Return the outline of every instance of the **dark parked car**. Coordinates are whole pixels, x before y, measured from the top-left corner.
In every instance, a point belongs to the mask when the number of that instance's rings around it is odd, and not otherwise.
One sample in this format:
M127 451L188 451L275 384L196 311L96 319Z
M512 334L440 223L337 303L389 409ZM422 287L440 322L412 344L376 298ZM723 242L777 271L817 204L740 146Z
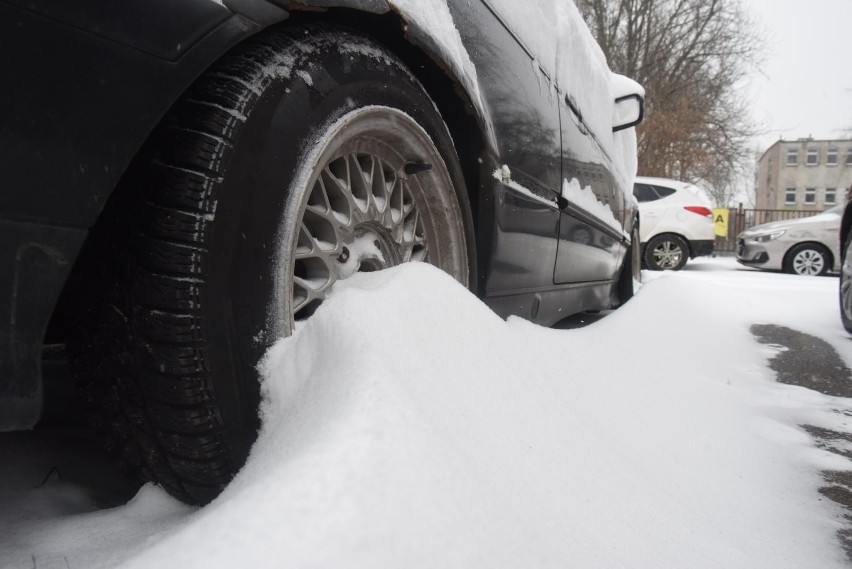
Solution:
M215 497L243 463L258 428L256 363L275 338L289 334L295 322L309 317L338 279L412 260L432 262L475 292L500 315L516 314L548 326L571 312L616 306L630 297L638 267L637 209L631 193L635 164L635 126L642 116L642 88L610 72L571 0L543 0L531 4L494 0L416 2L397 0L94 0L82 3L53 0L0 0L0 59L5 79L0 95L0 141L4 180L0 198L0 430L27 429L39 420L42 402L41 353L45 345L66 345L71 370L97 423L122 459L184 501L203 503Z
M845 205L841 219L839 239L841 260L840 264L839 295L840 299L841 319L846 330L852 334L852 185L847 191L845 198Z

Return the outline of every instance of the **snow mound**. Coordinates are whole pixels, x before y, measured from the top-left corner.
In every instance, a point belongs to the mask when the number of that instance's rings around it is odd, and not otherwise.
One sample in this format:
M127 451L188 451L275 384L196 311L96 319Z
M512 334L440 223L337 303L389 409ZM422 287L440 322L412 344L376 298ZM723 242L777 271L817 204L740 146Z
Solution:
M817 500L818 479L802 457L815 451L801 435L765 437L769 417L756 422L752 383L771 385L761 354L756 354L746 326L734 326L721 341L742 373L718 373L708 360L704 343L717 335L719 318L713 306L695 302L695 295L713 295L714 287L658 277L621 310L585 330L548 330L512 317L505 323L448 276L426 264L409 264L379 273L357 275L336 285L335 293L292 337L277 342L260 365L264 378L263 429L245 468L215 503L187 517L183 528L130 561L125 567L230 567L334 566L361 567L764 567L843 566L833 533L840 528ZM639 342L635 322L657 322L653 342ZM678 310L660 312L660 306L678 306Z

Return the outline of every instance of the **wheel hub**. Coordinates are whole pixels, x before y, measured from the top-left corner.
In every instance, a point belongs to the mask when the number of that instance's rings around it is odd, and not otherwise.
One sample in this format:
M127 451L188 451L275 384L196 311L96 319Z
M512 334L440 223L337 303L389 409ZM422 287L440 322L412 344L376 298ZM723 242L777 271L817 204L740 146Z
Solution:
M681 254L680 248L672 245L670 242L664 242L654 250L654 255L660 267L669 268L676 266L680 262Z
M804 275L816 275L821 272L824 264L822 256L815 252L811 251L804 251L794 258L794 267L797 273Z
M401 264L406 259L402 244L395 241L389 230L376 222L367 222L356 225L349 238L344 239L341 253L337 258L336 274L338 280L347 278L356 272L374 272Z

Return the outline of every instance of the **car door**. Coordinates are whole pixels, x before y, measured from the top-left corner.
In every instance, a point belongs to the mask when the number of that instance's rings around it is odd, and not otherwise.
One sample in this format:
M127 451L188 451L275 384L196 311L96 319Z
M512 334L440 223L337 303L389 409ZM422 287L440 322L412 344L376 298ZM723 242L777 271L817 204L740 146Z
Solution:
M590 43L588 31L578 25L579 20L570 13L577 10L569 0L558 0L565 3L557 12L560 26L558 38L557 73L558 98L560 111L562 150L562 177L560 187L563 204L560 220L558 248L554 276L555 283L607 281L612 278L625 249L624 217L625 199L620 186L614 178L612 162L603 142L612 141L612 97L609 83L611 75L597 47Z
M532 3L523 3L512 0L464 0L447 3L463 42L476 68L481 95L490 111L498 154L488 173L494 181L494 196L488 195L480 206L485 215L493 216L493 232L488 236L489 248L483 255L490 260L485 267L485 297L514 295L553 286L552 274L556 256L560 212L558 205L561 168L561 136L559 126L559 112L554 83L556 55L554 41L556 26L553 18L555 0L542 0Z

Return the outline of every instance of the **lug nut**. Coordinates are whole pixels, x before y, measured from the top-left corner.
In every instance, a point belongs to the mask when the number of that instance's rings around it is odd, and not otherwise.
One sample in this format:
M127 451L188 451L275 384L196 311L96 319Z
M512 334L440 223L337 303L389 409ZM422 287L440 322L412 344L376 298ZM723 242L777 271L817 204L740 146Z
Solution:
M343 247L341 252L337 259L339 263L345 263L349 260L350 253L347 247Z

